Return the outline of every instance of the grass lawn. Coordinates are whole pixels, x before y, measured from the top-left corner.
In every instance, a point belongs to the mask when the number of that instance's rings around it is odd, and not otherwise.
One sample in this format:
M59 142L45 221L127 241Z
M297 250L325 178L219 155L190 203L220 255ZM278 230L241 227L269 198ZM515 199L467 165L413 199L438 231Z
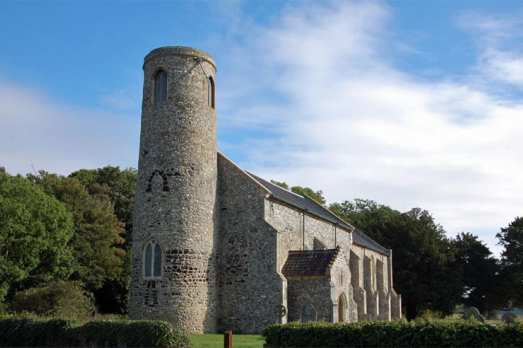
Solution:
M194 348L209 347L223 347L224 343L224 334L194 334L192 335L188 335L191 342ZM262 348L266 340L260 335L250 335L234 334L233 332L233 348L247 347L251 348L252 347Z

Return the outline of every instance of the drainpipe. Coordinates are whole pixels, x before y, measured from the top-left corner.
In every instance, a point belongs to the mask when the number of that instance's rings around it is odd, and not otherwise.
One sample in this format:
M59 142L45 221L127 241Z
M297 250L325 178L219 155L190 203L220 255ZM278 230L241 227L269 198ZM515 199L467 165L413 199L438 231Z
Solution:
M335 223L334 227L335 227L334 239L335 243L334 248L337 248L337 227L338 223Z
M366 247L364 247L364 251L363 266L364 273L363 276L364 289L368 288L367 287L366 274Z
M302 250L305 250L305 214L307 210L305 209L303 209L303 213L302 230Z
M198 58L195 58L198 62L204 74L207 79L209 78L202 64L202 60Z

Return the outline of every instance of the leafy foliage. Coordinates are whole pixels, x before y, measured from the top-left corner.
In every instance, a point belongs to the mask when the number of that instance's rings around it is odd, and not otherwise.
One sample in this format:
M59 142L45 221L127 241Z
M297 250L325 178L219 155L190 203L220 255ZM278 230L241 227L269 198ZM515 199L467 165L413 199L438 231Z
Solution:
M92 170L83 169L72 173L70 177L78 179L88 190L92 194L100 191L99 186L105 188L107 194L114 207L114 213L120 222L124 223L126 232L125 235L125 245L130 247L132 232L133 212L134 200L137 176L137 170L132 168L121 170L117 167L107 166L106 167Z
M121 236L124 232L122 225L114 214L112 205L106 192L101 187L93 193L89 193L85 186L77 178L68 178L40 171L39 176L29 176L33 180L44 188L49 194L53 195L62 202L73 215L75 233L69 244L73 247L74 261L74 271L71 277L74 280L81 280L90 292L102 287L106 279L116 279L122 272L123 259L126 251L119 247L124 241Z
M114 322L102 321L92 321L79 327L77 322L65 320L40 320L33 318L3 318L0 322L0 346L7 347L78 347L95 346L100 347L109 346L114 347L118 346L133 347L190 347L190 343L186 335L172 327L170 323L159 321L118 321Z
M491 252L488 247L475 236L469 233L462 233L456 236L451 242L456 251L454 265L459 271L463 286L462 303L468 307L476 307L479 311L485 315L507 305L507 298L505 290L506 281L501 270L501 266L497 259L493 257Z
M26 312L30 312L40 316L51 316L63 318L84 318L90 316L94 311L94 306L88 293L86 295L81 283L77 281L59 281L52 282L43 287L33 288L16 293L10 302L10 306L13 311L19 313Z
M319 203L325 206L326 202L326 201L321 190L319 191L315 191L310 188L306 187L296 186L294 186L290 188L290 189L293 193L304 196L306 195L307 196ZM272 183L285 189L289 190L289 187L285 182L278 182L274 180L271 180L271 184Z
M437 224L429 212L416 207L405 213L400 212L370 200L357 199L353 202L347 201L331 205L330 209L345 220L352 224L385 247L393 250L393 267L395 288L402 296L408 319L413 319L426 310L436 311L445 314L451 313L455 305L459 303L462 292L462 287L458 272L452 265L454 258L454 252L441 225Z
M32 317L25 318L5 317L0 319L0 347L65 347L70 345L67 335L68 332L76 323L72 321L61 319L42 320Z
M511 300L513 305L518 306L523 306L523 218L517 217L510 223L508 227L501 228L501 230L496 236L499 240L499 244L503 246L504 250L502 253L502 267L509 284L507 287L510 291L508 296Z
M20 176L12 176L0 170L0 300L4 299L8 292L16 288L23 288L40 285L54 279L65 279L73 272L72 264L73 260L71 248L67 245L73 235L73 217L57 199L48 195L38 186L29 180Z
M84 169L73 172L70 177L78 179L87 189L92 194L104 190L107 194L114 208L114 213L125 229L124 243L118 246L126 253L123 257L122 271L117 277L110 279L106 279L102 287L94 291L98 308L101 313L123 313L127 312L129 297L129 287L131 279L131 256L132 234L133 211L137 174L137 170L130 168L122 170L118 167L106 166L107 167L92 170Z
M348 324L336 324L321 322L311 322L305 323L295 322L283 325L279 324L270 326L263 331L268 346L283 347L494 347L521 346L523 342L523 324L487 325L474 321L462 321L448 320L430 321L419 320L415 321L369 322L360 322Z
M180 331L173 328L172 324L161 321L147 321L118 321L114 322L102 321L92 321L80 327L73 329L73 336L87 342L95 343L99 347L103 347L107 344L113 347L123 343L127 347L190 347L190 342L186 335Z
M272 183L285 189L289 190L289 185L284 182L280 182L273 180L271 180L271 184Z

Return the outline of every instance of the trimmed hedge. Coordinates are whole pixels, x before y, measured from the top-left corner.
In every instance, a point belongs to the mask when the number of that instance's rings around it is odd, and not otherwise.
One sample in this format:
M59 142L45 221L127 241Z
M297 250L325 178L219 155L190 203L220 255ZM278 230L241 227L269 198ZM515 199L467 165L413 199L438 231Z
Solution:
M67 333L71 330L76 323L68 320L55 319L51 320L39 320L32 318L16 318L15 317L0 320L0 347L58 347L62 346L64 347L69 345L69 341Z
M474 321L461 321L441 320L439 321L410 321L374 322L361 322L346 324L335 324L323 322L318 322L279 324L267 327L262 334L266 337L267 346L274 347L523 347L523 323L494 325L484 324Z
M80 347L89 342L94 343L99 347L104 347L107 342L110 347L124 346L127 347L191 347L188 337L179 330L175 330L170 323L162 321L144 321L116 321L112 322L104 321L92 321L85 324L72 330L74 338L82 340Z
M170 323L159 321L92 321L80 326L76 321L56 319L46 320L31 318L19 318L12 317L0 319L0 347L79 347L92 346L103 347L107 346L114 347L122 346L129 347L190 347L189 339L180 331L174 329Z

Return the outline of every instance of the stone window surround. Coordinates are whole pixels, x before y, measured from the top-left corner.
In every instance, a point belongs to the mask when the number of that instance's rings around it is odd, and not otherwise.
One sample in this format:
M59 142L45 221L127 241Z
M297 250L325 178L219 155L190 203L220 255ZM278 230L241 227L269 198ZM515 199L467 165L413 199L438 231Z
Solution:
M143 257L142 268L143 268L142 272L144 280L163 280L164 253L163 248L161 244L156 239L152 238L144 244L144 247L142 251ZM154 276L155 256L155 246L159 246L161 252L160 263L161 261L160 270L160 276ZM152 253L151 254L151 263L150 261L151 269L151 276L146 276L145 274L147 261L146 263L146 252L149 245L151 246Z
M208 106L214 109L215 109L215 84L212 76L209 76L208 81Z
M168 74L166 70L167 69L159 68L154 72L153 77L154 84L153 87L153 97L152 99L154 103L158 103L165 102L168 100ZM157 86L158 79L158 75L163 72L165 75L165 100L156 100Z

